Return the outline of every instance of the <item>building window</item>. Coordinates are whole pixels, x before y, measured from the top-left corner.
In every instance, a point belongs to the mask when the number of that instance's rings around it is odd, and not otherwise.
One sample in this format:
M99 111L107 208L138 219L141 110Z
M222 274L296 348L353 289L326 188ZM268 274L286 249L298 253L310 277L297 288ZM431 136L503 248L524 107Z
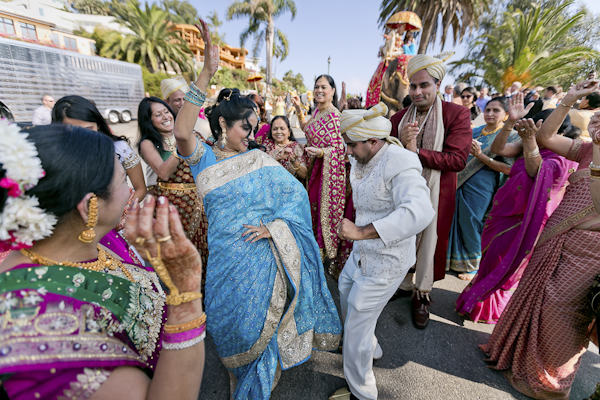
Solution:
M37 39L36 29L35 25L25 23L21 22L20 24L22 35L23 37L33 39Z
M76 39L72 38L64 37L65 47L66 51L67 50L77 51L77 43Z
M51 33L50 36L51 40L55 46L60 46L60 41L59 36L55 33Z
M3 18L0 17L0 33L13 34L15 34L14 25L12 20L11 19Z
M96 55L97 53L96 46L94 42L89 42L90 49L91 55Z
M38 8L40 16L43 16L41 17L45 16L44 13L44 9L40 7L41 8Z

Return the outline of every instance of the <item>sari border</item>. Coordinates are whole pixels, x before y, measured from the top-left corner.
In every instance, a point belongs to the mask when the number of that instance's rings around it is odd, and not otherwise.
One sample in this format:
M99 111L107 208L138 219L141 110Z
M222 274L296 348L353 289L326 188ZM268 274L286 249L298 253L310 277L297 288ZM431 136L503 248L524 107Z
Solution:
M333 236L331 230L330 199L331 195L330 193L331 169L331 155L333 152L333 147L322 148L323 152L322 163L322 173L320 208L320 215L321 229L326 252L327 256L332 260L337 256L337 248L334 247L333 240ZM345 199L343 199L341 203L345 203ZM341 204L343 209L345 204Z
M549 229L545 229L543 233L540 237L537 246L541 246L550 239L581 223L590 218L596 213L595 206L592 204L572 215Z
M234 157L228 158L203 170L197 177L196 182L198 189L198 194L202 199L213 190L243 176L251 173L263 167L273 167L277 166L281 167L281 164L268 155L259 150L247 152Z

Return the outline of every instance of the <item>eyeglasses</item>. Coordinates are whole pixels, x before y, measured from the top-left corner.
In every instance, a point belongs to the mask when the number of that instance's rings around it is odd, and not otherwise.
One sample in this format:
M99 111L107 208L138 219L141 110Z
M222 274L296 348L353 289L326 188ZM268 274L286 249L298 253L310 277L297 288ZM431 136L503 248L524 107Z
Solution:
M471 95L462 95L461 98L464 99L474 97Z

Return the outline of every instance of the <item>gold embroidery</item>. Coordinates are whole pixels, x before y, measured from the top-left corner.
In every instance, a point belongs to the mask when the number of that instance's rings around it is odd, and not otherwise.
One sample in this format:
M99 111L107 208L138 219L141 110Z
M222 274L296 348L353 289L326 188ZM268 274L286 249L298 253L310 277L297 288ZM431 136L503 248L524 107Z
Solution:
M551 228L544 230L536 246L538 247L545 243L545 242L569 228L577 225L592 215L596 213L594 205L592 204L583 209L569 217L565 219Z
M82 400L87 399L93 395L108 378L112 372L99 368L97 369L84 368L84 373L76 375L76 382L70 382L70 388L64 390L63 395L57 397L57 400L71 400L80 399Z
M568 153L566 157L568 159L574 161L576 161L577 155L583 143L584 142L580 139L574 139L571 148Z
M197 165L200 161L206 150L204 145L197 139L197 142L195 152L188 158L184 160L189 164L187 165Z

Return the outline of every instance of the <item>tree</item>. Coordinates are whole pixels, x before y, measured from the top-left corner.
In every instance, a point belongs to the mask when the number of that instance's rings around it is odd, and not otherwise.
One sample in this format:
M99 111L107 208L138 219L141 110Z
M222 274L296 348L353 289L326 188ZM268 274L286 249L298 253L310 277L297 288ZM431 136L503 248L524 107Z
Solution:
M194 6L190 4L187 0L162 0L162 4L164 9L170 13L172 23L188 24L192 25L198 22L198 13Z
M541 4L535 4L525 13L519 9L513 12L505 12L500 24L489 33L480 36L472 42L465 58L452 63L452 72L467 68L460 77L461 80L478 77L497 89L502 91L509 87L513 82L518 81L526 85L533 83L544 86L572 76L574 67L579 63L598 56L594 49L573 42L569 43L568 34L575 26L579 25L585 14L580 11L571 16L566 16L573 1L568 0L554 8L542 9Z
M169 12L162 9L154 4L150 7L147 2L143 9L135 0L128 0L127 3L118 3L114 1L111 5L114 9L117 21L123 26L131 30L134 34L118 35L105 42L100 51L101 56L123 60L144 65L150 72L154 73L161 68L166 71L168 67L182 72L190 70L191 53L187 45L176 32L171 29L169 18Z
M111 11L107 4L101 0L75 0L69 5L74 9L81 14L103 15L106 16L111 15Z
M449 29L452 28L452 33L455 45L478 27L479 19L483 12L489 9L490 0L451 0L447 1L433 0L381 0L379 23L383 25L394 13L405 10L414 12L422 19L423 30L420 41L418 53L423 55L429 46L435 44L438 34L438 28L442 29L440 41L442 48L445 46Z
M293 71L290 70L285 73L283 77L283 82L288 84L291 88L295 89L297 93L302 93L306 92L306 89L304 84L303 77L300 73L294 75Z
M266 44L266 83L269 88L272 84L272 60L274 53L274 45L277 31L277 37L280 44L278 49L282 50L280 59L283 60L287 54L288 50L287 39L281 40L286 37L282 32L275 28L274 20L289 10L293 20L296 14L296 6L294 0L237 0L227 8L227 19L240 18L246 17L249 18L249 24L247 29L241 33L240 38L242 48L251 34L255 39L254 52L256 56L261 49L263 40Z
M218 29L223 23L219 18L216 10L207 16L208 21L208 25L211 30L211 37L212 43L217 44L221 46L225 43L225 34L219 34Z

